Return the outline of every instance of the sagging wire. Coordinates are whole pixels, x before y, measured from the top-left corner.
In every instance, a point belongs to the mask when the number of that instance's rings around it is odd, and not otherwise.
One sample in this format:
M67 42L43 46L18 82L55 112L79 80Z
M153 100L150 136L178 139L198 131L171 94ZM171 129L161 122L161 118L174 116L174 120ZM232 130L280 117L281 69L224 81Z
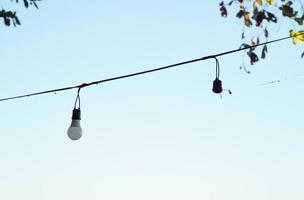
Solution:
M285 40L302 35L304 34L304 33L299 33L301 34L296 34L292 36L289 36L258 44L257 44L253 46L247 46L232 50L212 55L210 55L195 59L181 62L161 67L155 68L148 70L138 72L110 78L96 81L88 83L84 83L79 85L54 89L38 92L21 95L10 97L2 98L1 97L0 102L5 101L34 96L63 91L82 88L97 84L108 82L116 80L123 79L127 78L141 75L151 73L177 67L179 66L197 62L210 59L214 59L214 57L218 57L242 51L249 49L254 48L268 44L274 43Z
M81 116L80 105L80 90L85 87L113 81L137 76L145 74L152 73L188 64L210 59L215 59L216 63L216 77L213 82L213 86L212 91L217 94L221 95L222 91L228 91L230 95L232 93L230 90L222 88L222 82L220 79L220 67L219 62L217 58L218 57L242 51L249 49L254 48L268 44L274 43L296 37L304 34L304 33L301 33L281 38L254 45L255 46L246 46L236 49L216 54L212 55L205 56L200 58L185 61L169 65L138 72L123 75L106 79L99 80L88 83L84 83L79 85L54 89L38 92L22 95L4 98L0 99L0 102L23 98L40 95L44 94L53 93L75 89L78 89L77 96L76 98L72 115L72 121L70 126L68 130L68 135L71 140L77 140L81 138L82 134L82 129L80 125ZM78 108L76 107L78 102Z

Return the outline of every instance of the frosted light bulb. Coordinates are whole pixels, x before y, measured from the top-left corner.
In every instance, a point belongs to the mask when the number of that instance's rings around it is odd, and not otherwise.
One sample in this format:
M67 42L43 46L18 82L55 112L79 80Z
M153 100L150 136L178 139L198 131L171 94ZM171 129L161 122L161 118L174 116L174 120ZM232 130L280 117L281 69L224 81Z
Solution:
M69 138L72 140L77 140L81 138L82 134L82 129L80 125L81 118L80 115L80 109L76 109L76 107L73 111L71 126L69 128L67 133Z
M80 120L72 120L71 126L69 128L67 133L69 138L72 140L77 140L81 138L82 134L82 128L80 126Z

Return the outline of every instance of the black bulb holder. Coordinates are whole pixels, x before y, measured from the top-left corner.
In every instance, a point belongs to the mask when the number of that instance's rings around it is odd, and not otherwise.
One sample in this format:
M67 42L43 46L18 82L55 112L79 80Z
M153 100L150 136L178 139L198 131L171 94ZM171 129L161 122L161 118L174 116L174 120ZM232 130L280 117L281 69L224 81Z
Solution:
M73 109L72 120L81 120L81 111L79 107L78 109L76 108Z
M223 90L222 85L222 81L220 79L216 78L213 82L213 86L212 91L217 94L223 93L222 92Z

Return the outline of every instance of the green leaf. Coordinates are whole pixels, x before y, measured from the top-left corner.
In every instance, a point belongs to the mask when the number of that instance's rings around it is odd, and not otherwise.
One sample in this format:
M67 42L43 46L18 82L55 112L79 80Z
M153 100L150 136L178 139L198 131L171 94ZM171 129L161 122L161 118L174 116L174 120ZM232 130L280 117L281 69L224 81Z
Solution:
M274 2L274 0L266 0L266 2L270 5L272 5Z
M267 39L269 37L269 33L266 27L264 30L264 34Z
M274 14L270 12L265 12L267 13L267 17L264 18L268 21L271 21L275 23L277 23L277 18Z
M15 21L17 25L21 25L21 23L17 16L15 16L14 21Z
M35 1L33 3L36 8L39 9L39 8Z
M303 25L303 23L304 19L302 18L294 18L294 19L299 25Z
M263 49L262 50L261 58L264 59L266 58L266 54L268 51L267 45L264 45Z
M261 0L256 0L255 2L261 6L263 5L263 1Z
M258 56L256 55L257 54L251 51L250 51L248 52L247 53L248 57L249 56L251 64L252 65L256 62L260 61L259 60Z
M27 9L29 5L29 4L27 0L22 0L24 1L24 5Z
M236 15L236 17L241 18L243 17L244 13L243 9L242 11L241 9Z
M4 17L4 22L6 26L10 26L10 19L6 17Z
M250 48L251 46L251 45L244 43L239 47L239 49L246 48Z

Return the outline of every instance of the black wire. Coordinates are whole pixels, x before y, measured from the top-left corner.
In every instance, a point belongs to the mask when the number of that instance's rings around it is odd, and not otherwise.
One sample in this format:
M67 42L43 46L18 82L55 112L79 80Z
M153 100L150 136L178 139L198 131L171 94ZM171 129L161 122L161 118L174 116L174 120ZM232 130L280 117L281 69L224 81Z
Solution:
M261 46L268 44L274 43L304 34L304 33L286 37L258 44L252 46L248 46L237 49L224 52L212 55L210 55L195 59L181 62L161 67L143 71L138 72L124 75L110 78L96 81L88 83L84 83L80 85L73 86L54 89L44 91L22 95L10 97L0 99L0 101L5 101L22 98L40 95L49 93L53 93L63 91L75 89L79 89L84 88L89 86L112 81L141 75L155 72L160 71L171 68L192 63L209 59L214 59L214 58L226 55L253 48Z
M78 103L78 109L80 109L80 92L81 88L82 87L78 88L77 96L74 104L74 109L76 109L77 101Z
M216 79L219 79L220 75L220 67L219 62L217 58L218 57L214 57L214 58L216 62Z

